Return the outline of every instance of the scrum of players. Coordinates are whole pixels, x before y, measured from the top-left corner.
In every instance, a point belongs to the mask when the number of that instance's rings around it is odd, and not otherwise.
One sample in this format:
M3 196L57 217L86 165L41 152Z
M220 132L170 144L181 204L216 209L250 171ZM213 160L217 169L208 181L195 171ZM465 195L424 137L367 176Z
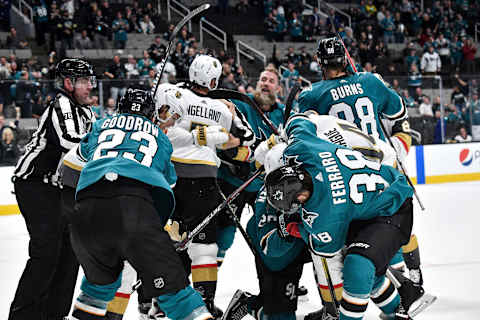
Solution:
M195 320L210 319L239 320L249 314L260 320L294 320L300 291L299 282L304 264L312 263L323 306L305 316L306 320L323 319L362 319L370 299L381 310L380 319L412 319L436 300L424 290L417 239L413 233L413 190L397 163L406 159L411 143L406 109L400 97L376 74L350 72L343 44L336 37L320 40L316 57L323 70L323 80L303 89L297 99L299 112L285 116L285 107L277 98L280 78L277 70L268 68L261 72L252 98L271 122L281 130L275 132L251 105L239 100L210 98L209 93L217 87L222 68L218 59L204 55L197 56L190 66L188 83L160 84L154 94L131 87L119 101L116 114L94 122L90 130L64 158L62 172L64 179L76 175L69 186L76 189L76 207L70 218L72 247L85 274L79 296L74 299L72 319L122 319L135 282L138 293L140 319L158 319L162 318ZM256 296L238 289L225 311L220 310L214 303L218 271L234 238L238 219L247 204L254 212L246 227L246 236L254 255L260 291ZM227 209L220 212L190 240L185 250L175 250L178 244L224 201L228 201ZM259 169L265 174L253 180L233 201L224 200Z

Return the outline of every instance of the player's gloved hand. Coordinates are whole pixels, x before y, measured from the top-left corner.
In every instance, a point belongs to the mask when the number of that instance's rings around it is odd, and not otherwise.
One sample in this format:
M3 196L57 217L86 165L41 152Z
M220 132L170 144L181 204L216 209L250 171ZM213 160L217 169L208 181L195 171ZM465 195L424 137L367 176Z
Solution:
M278 216L277 223L277 230L280 237L288 241L292 241L294 237L295 238L301 238L301 236L299 230L299 221L293 221L297 219L294 218L295 214L285 215L287 214L280 214L282 215Z
M192 134L195 144L201 146L209 146L213 147L217 145L221 145L229 141L229 133L223 127L219 126L199 126L192 131Z
M168 233L172 241L177 242L179 242L185 239L188 233L184 232L180 236L179 229L180 227L179 222L175 221L167 223L164 227L164 230Z

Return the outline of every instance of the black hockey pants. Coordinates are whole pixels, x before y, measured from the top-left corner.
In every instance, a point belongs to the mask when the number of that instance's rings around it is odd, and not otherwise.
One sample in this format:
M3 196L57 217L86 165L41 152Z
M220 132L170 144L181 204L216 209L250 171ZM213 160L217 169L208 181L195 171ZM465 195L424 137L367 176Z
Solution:
M60 189L38 180L30 179L25 180L17 179L14 184L18 204L30 236L29 249L29 258L19 282L14 298L10 308L9 320L57 320L67 316L70 309L78 271L78 263L70 244L67 220L61 211ZM69 201L65 198L67 202L73 203L72 193Z

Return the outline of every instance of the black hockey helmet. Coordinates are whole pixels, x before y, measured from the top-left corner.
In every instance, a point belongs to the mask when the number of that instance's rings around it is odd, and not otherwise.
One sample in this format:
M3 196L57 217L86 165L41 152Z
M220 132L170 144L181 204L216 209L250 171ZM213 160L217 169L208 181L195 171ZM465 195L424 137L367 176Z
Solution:
M313 191L313 187L310 175L299 167L299 166L285 165L274 170L266 175L265 182L267 193L267 201L274 209L282 213L292 214L299 210L301 203L297 200L297 196L300 191L305 190Z
M345 49L341 41L336 37L330 37L332 38L327 38L319 41L317 51L317 56L319 64L325 67L332 65L337 65L344 66L346 61Z
M151 94L149 90L145 90L133 88L128 88L124 96L119 99L117 106L119 113L127 113L141 115L149 119L151 119L155 111L155 104Z
M82 59L76 58L67 58L62 60L57 64L56 69L56 78L57 86L63 87L63 80L68 77L74 81L79 78L87 78L90 80L93 87L96 87L96 79L92 65L88 62Z

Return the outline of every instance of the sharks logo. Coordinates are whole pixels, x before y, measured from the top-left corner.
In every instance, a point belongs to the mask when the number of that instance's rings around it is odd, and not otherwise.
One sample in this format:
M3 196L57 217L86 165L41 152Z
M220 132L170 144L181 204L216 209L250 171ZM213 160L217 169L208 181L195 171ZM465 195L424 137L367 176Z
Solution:
M302 209L302 221L306 224L311 228L313 228L313 224L315 220L319 215L318 213L307 211L306 209Z

